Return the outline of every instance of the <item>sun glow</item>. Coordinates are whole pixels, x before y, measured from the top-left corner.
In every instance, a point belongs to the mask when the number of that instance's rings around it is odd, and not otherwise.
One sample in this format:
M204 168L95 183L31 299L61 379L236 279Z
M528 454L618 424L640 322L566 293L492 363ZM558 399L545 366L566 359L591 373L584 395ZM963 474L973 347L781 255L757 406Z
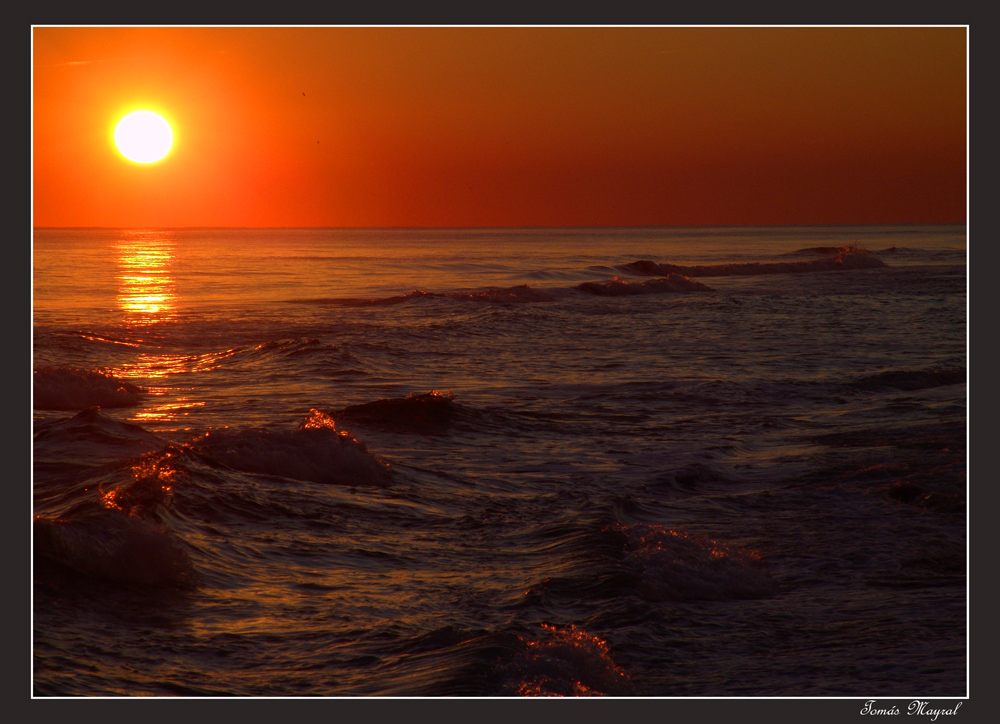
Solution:
M161 160L169 151L173 142L173 134L169 123L161 116L151 111L141 110L130 113L122 118L115 127L114 138L118 150L128 159L137 163L146 164Z

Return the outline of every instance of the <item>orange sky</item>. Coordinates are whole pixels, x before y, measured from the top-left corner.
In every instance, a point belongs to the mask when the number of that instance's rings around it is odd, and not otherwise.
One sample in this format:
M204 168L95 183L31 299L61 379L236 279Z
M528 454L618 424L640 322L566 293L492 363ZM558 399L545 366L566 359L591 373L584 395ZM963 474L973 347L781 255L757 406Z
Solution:
M953 222L966 219L966 28L133 28L35 27L33 31L33 209L35 226L460 226L782 224ZM174 125L174 148L164 161L142 167L122 159L110 138L117 119L137 107L160 111Z

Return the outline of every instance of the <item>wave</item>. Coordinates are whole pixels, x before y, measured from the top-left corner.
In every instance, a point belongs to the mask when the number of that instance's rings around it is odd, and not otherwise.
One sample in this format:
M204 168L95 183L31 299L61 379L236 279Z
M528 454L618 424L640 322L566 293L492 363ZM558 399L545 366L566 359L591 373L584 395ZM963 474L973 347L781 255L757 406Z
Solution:
M381 298L321 298L298 300L293 300L297 303L354 307L381 306L391 306L434 295L421 290L414 290L407 294Z
M94 406L81 411L74 416L40 424L35 433L35 441L61 437L67 439L79 439L89 437L95 442L105 439L117 441L152 443L161 443L160 439L137 424L120 421L103 414L100 407Z
M562 625L536 623L489 630L467 629L449 625L401 641L388 650L394 661L406 661L406 679L399 685L357 692L396 696L534 697L543 696L622 696L634 693L627 671L617 665L608 642L572 624ZM397 664L390 664L384 668L389 675Z
M845 246L819 246L804 248L782 254L781 256L836 256L841 253L848 252L855 247Z
M930 250L917 247L899 246L891 246L881 249L871 250L871 254L880 259L887 259L897 263L910 264L936 264L945 263L952 264L964 262L966 255L964 249L957 248ZM846 246L819 246L800 249L779 255L785 257L814 258L818 256L825 257L835 257L839 254L854 251L858 247Z
M161 512L169 508L173 498L174 472L164 461L170 457L170 452L151 452L139 457L109 458L101 465L83 465L73 462L54 463L42 471L35 465L34 492L35 515L33 522L35 559L50 573L71 571L84 577L116 582L189 588L198 584L199 577L181 542L162 521Z
M483 290L466 292L429 292L417 289L406 294L380 298L325 298L294 300L298 303L354 307L383 306L390 306L426 298L443 298L456 300L505 304L512 304L554 301L555 296L548 292L532 288L527 284L505 288L491 287Z
M840 246L825 246L807 247L784 253L779 256L788 257L805 257L814 256L835 257L839 255L855 253L861 251L866 251L855 245L844 245ZM885 254L892 255L899 253L933 253L917 248L892 246L884 249L871 251L870 253L880 256Z
M711 292L716 291L700 282L693 281L686 276L676 273L671 273L664 278L650 280L642 282L627 282L616 276L608 282L587 282L580 284L576 288L587 293L602 296L626 296L646 294L678 293L693 292Z
M504 681L499 695L518 696L593 696L620 695L628 693L629 681L625 672L615 664L605 641L582 630L571 624L562 627L542 623L536 635L517 635L523 647L503 666Z
M587 269L537 269L526 273L525 276L531 279L549 281L553 280L568 281L584 279L590 276L594 268ZM607 273L613 271L610 267L604 267L599 269Z
M704 539L657 525L638 524L625 527L619 524L614 528L625 536L625 563L635 581L636 590L640 597L650 601L723 600L760 598L773 595L777 590L777 584L765 569L758 552L721 544L712 540Z
M893 389L905 391L914 391L962 383L966 382L966 371L962 369L952 369L938 370L890 370L862 377L849 384L852 388L865 391L878 391L888 389Z
M314 408L295 431L275 431L259 429L211 431L191 443L191 448L208 459L239 471L326 484L355 485L384 485L388 483L390 472L389 465L367 450L367 446L347 432L336 430L334 419Z
M69 461L73 464L105 464L125 456L133 456L163 447L163 440L137 425L116 420L101 413L100 408L91 407L71 417L44 423L38 426L34 435L33 451L36 464L48 460L60 461L65 464Z
M642 276L666 276L670 274L679 274L691 277L747 276L751 275L801 273L882 268L888 265L866 250L851 246L839 248L836 254L813 260L788 262L757 262L688 266L662 264L647 260L641 260L621 265L621 269Z
M453 299L470 301L506 304L519 303L546 302L555 300L555 296L548 292L531 288L527 284L505 288L490 288L485 290L473 292L454 292L437 295Z
M294 339L282 339L267 341L246 350L247 360L254 364L259 360L270 365L276 365L285 370L287 360L292 360L299 370L306 371L328 377L336 377L354 375L367 375L359 358L343 346L312 337L302 337Z
M293 340L270 341L253 347L253 352L274 352L291 357L306 356L331 351L329 347L323 344L318 338L300 338Z
M98 370L89 370L66 367L40 368L34 371L34 408L48 410L80 410L95 406L110 408L132 407L138 405L143 397L143 388Z
M452 393L433 390L424 394L411 393L406 398L384 398L371 402L347 407L330 414L335 419L340 419L371 427L398 432L412 432L428 434L444 432L455 418L456 410Z
M90 499L57 518L38 516L33 519L34 554L37 560L56 564L83 576L114 582L180 588L194 588L200 584L200 578L188 554L177 537L153 514L155 504L151 503L155 488L162 492L162 482L139 479L133 484L101 495L98 503Z
M905 480L896 483L886 491L886 496L893 500L926 510L931 510L962 515L967 510L967 502L964 494L960 491L950 490L942 486L939 481L932 481L933 487L925 487L909 480Z
M931 250L914 247L897 246L893 246L874 252L880 256L888 256L895 258L911 260L934 261L944 261L960 259L964 259L965 255L964 249L947 249Z

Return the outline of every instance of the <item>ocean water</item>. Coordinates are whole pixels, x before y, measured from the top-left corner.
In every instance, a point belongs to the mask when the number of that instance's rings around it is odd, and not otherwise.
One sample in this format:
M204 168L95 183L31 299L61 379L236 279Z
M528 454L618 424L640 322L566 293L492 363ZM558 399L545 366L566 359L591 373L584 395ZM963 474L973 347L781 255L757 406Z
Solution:
M325 229L35 230L33 241L33 686L35 696L373 696L954 697L967 695L967 261L965 225L872 227L329 230Z

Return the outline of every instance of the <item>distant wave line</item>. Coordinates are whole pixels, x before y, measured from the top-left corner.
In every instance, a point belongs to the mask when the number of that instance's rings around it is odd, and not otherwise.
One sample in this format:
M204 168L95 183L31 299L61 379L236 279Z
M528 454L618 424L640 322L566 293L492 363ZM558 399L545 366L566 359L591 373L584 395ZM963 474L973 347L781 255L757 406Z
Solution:
M788 262L756 262L685 266L641 260L622 265L618 268L643 276L667 276L671 274L678 274L690 277L733 276L743 276L767 274L779 274L883 268L888 266L869 251L853 246L844 247L819 247L809 250L818 253L831 252L829 256L816 260Z

